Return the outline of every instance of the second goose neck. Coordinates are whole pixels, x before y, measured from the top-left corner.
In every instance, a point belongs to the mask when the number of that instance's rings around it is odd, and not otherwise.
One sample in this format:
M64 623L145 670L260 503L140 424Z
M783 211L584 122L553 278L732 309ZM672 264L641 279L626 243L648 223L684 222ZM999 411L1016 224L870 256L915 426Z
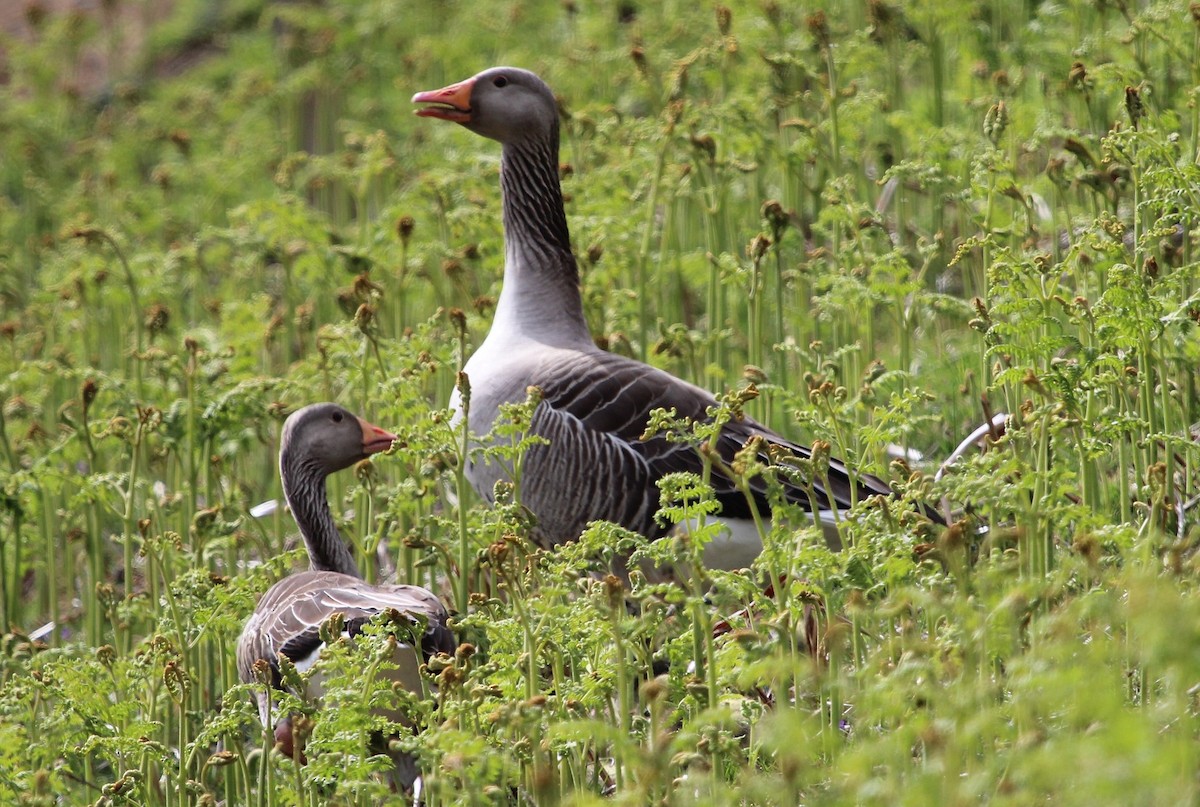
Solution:
M339 572L357 577L361 575L349 549L338 530L328 503L325 475L315 467L301 463L289 463L286 454L281 460L281 475L285 496L306 545L312 570Z

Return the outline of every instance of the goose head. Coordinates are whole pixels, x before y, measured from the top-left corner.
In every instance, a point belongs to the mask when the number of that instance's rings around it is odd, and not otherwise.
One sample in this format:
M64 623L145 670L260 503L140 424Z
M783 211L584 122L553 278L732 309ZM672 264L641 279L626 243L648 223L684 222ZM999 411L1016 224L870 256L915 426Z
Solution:
M284 422L281 443L281 464L286 468L293 466L313 470L319 476L325 476L348 467L372 454L388 449L396 436L351 413L342 407L332 403L320 403L307 406L295 412Z
M552 91L537 75L527 70L511 67L493 67L467 79L438 90L419 92L412 97L413 104L428 104L415 112L418 116L438 118L455 122L480 135L508 144L515 144L527 140L545 140L556 133L558 120L558 106Z

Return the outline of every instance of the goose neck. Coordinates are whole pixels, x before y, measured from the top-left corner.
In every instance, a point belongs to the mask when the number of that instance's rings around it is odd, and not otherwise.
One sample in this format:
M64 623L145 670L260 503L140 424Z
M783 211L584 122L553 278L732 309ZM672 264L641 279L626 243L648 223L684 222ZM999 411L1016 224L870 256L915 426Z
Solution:
M333 571L361 577L357 566L335 523L328 502L326 487L326 475L314 466L300 462L290 462L286 451L281 457L281 475L285 497L306 545L312 569L319 571Z
M553 138L546 141L532 141L504 145L501 167L501 180L505 242L505 270L504 285L497 308L496 321L513 332L544 341L562 344L590 340L583 314L578 267L572 250L558 171L558 138L556 129Z

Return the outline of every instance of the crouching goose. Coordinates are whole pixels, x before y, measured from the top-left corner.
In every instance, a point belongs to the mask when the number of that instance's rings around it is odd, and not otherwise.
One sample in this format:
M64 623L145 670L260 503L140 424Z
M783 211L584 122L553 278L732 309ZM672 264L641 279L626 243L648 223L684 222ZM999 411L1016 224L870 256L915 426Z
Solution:
M540 387L541 397L530 429L550 442L530 449L522 469L520 498L538 519L534 538L548 545L576 539L590 520L608 520L655 539L667 530L655 520L660 495L655 482L670 471L701 471L702 463L694 448L656 438L640 440L652 409L674 409L679 416L701 421L716 402L712 394L652 366L596 348L586 324L558 174L559 126L556 97L533 72L498 66L443 89L414 94L417 115L455 122L502 145L501 180L505 253L503 285L489 334L464 366L471 390L467 423L473 435L490 432L501 404L524 400L528 386ZM728 477L714 471L712 481L728 532L707 547L705 561L712 568L738 568L748 565L762 549L747 498ZM851 474L841 462L832 460L826 484L816 480L811 497L806 486L787 486L787 497L812 513L836 511L874 494L891 495L889 485L868 474ZM750 437L757 437L805 458L811 450L786 440L747 417L724 427L717 450L727 464ZM489 501L496 481L507 477L507 469L477 461L466 469L473 487ZM752 493L758 513L767 520L771 510L762 480L757 480ZM456 391L450 404L461 417L461 401Z
M272 686L282 687L278 653L290 659L302 673L314 663L323 645L318 633L329 618L339 613L344 619L345 635L356 636L371 618L390 610L424 627L419 648L403 643L407 636L399 637L393 677L411 691L421 692L420 661L437 652L454 653L456 641L447 626L447 611L437 597L423 588L406 585L371 585L364 581L336 527L325 492L325 477L389 447L396 436L331 403L309 405L293 413L283 425L280 454L280 470L284 493L308 550L312 570L293 574L276 583L264 594L244 628L237 646L237 665L241 680L249 684L255 680L254 666L261 659L270 666ZM264 726L273 726L277 740L288 757L302 750L293 746L290 717L272 715L266 691L255 694ZM394 755L398 784L410 789L418 772L408 756ZM309 681L309 695L320 696L320 681L315 678Z

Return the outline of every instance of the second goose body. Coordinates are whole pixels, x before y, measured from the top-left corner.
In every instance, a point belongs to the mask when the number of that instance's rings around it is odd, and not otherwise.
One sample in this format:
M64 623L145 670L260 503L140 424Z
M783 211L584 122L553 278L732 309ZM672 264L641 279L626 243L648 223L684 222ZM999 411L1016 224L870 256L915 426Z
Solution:
M246 684L255 681L255 666L260 660L268 664L272 686L282 687L278 656L283 654L303 672L315 662L324 645L319 635L321 626L336 613L343 617L345 635L356 636L367 621L391 609L420 628L420 641L415 645L399 635L392 677L411 691L421 692L420 661L437 652L454 653L455 640L447 625L447 610L431 591L411 585L372 585L363 580L335 524L326 496L325 477L389 447L395 436L329 402L305 407L292 414L284 424L281 440L280 469L284 493L308 550L311 569L287 576L265 592L238 639L237 656L239 676ZM257 695L261 721L274 729L277 741L288 756L301 749L293 748L290 717L273 714L266 691ZM398 779L410 788L417 773L410 757L396 757ZM309 682L310 695L319 696L321 681L315 678Z

